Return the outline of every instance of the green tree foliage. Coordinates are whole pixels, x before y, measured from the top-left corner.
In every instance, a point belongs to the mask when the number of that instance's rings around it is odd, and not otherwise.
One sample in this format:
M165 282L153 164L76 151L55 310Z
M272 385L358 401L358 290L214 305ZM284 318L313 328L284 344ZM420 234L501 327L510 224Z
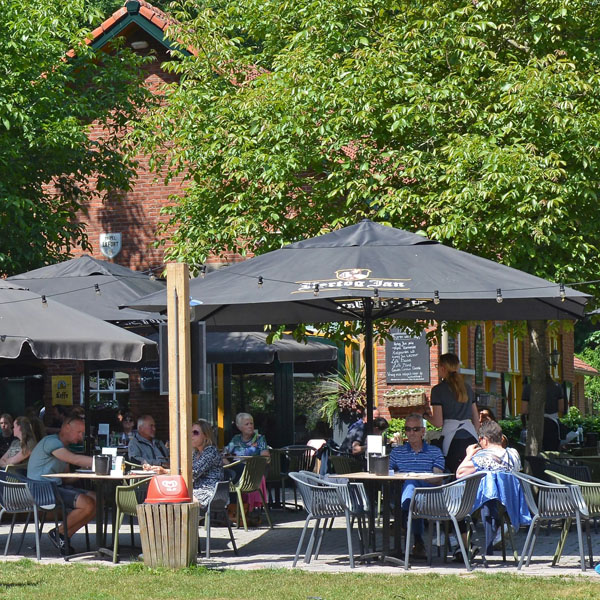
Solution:
M172 35L199 52L170 65L183 79L169 90L169 102L150 116L138 134L153 155L153 166L186 175L187 188L171 209L171 257L201 263L210 252L231 249L261 253L280 245L367 217L427 235L451 245L551 279L568 281L596 279L600 105L599 64L600 14L593 0L431 0L241 0L237 3L182 1L170 10L185 26Z
M85 31L79 28L86 15L83 0L65 2L58 0L33 1L27 4L13 0L0 0L0 81L0 217L0 273L11 274L40 266L67 254L74 244L80 243L86 248L85 225L72 219L93 195L111 189L127 190L136 165L125 157L126 148L122 140L126 125L146 102L147 94L141 85L140 59L128 50L115 47L111 55L94 51L83 43ZM89 126L93 121L103 128L102 136L89 138ZM50 182L56 184L56 193L44 193L44 185ZM69 49L76 49L76 57L66 60ZM95 179L96 192L87 183L91 176Z
M600 413L600 377L596 376L585 376L585 389L586 395L592 399L594 412L597 414ZM581 353L577 354L578 357L599 371L600 371L600 349L597 345L599 335L594 335L593 339L596 343L591 347L585 348ZM599 334L600 332L596 332L594 333Z

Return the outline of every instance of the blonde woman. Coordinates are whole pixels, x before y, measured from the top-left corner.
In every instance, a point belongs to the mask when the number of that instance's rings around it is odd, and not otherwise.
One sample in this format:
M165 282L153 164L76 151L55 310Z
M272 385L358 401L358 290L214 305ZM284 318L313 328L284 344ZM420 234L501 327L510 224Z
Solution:
M447 471L454 472L465 457L467 447L477 443L477 433L479 429L479 415L474 399L473 391L459 372L460 364L458 357L450 352L440 356L438 366L440 383L433 387L431 393L431 414L426 418L436 427L442 427L443 444L442 450L446 458L445 462Z
M5 467L8 465L25 463L28 459L37 442L37 440L32 430L31 423L27 417L22 416L15 419L14 424L13 434L17 439L13 441L6 453L0 459L0 467Z

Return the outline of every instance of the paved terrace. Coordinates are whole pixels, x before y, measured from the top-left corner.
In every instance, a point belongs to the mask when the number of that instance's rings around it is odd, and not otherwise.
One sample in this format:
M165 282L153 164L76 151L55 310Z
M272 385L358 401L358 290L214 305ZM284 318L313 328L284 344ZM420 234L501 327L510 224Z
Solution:
M291 568L296 547L303 527L305 511L271 510L275 527L271 531L265 524L265 518L261 527L249 529L247 533L242 528L233 530L239 550L239 557L233 554L226 527L212 527L211 559L205 559L203 555L198 557L198 564L216 568L247 569L276 568ZM559 566L551 567L551 560L560 532L559 527L553 527L549 534L547 527L541 530L530 566L518 571L513 560L502 563L500 551L496 551L496 556L488 557L488 568L484 567L480 556L474 560L475 572L503 572L542 576L585 576L600 579L593 569L589 569L584 573L580 572L576 530L573 524ZM302 554L297 568L315 572L330 572L396 573L400 575L407 572L401 567L373 562L368 564L358 563L354 570L350 569L346 552L345 519L336 518L333 529L325 535L319 558L305 566ZM11 553L16 550L23 525L17 524L7 560L35 559L35 542L31 524L19 556ZM130 544L129 524L126 516L121 532L119 553L121 564L138 561L141 547L133 549L126 545ZM64 562L46 534L52 525L46 523L42 537L42 564ZM435 545L432 569L438 574L467 574L462 563L445 562L435 556ZM85 538L82 530L72 537L72 545L80 551L85 549ZM0 526L0 544L4 545L9 529L9 520L6 516ZM600 562L600 537L591 529L594 555ZM410 572L423 574L431 571L424 561L414 563ZM519 554L523 546L527 529L523 527L514 538ZM91 564L113 565L112 560L93 560L86 558L76 560ZM480 525L475 536L477 543L481 548L483 533ZM355 528L354 534L355 550L357 556L359 546ZM95 528L93 522L90 526L90 536L93 543ZM137 525L135 525L136 544L140 544ZM200 528L200 534L204 537L204 529ZM510 554L509 543L506 554Z

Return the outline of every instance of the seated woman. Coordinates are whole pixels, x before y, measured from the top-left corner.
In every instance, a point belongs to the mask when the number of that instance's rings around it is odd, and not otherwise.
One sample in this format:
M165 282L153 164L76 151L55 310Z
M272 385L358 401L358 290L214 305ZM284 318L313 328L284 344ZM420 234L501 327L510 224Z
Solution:
M225 461L230 462L228 457L245 456L264 456L270 459L270 454L266 440L264 436L255 431L253 417L247 413L237 413L235 420L236 425L240 433L235 435L225 448ZM252 511L262 506L262 500L259 492L255 491L244 495L244 502L248 504L248 510ZM244 463L231 466L235 474L232 481L237 482L241 476L244 468ZM265 498L268 496L264 476L261 483L261 488Z
M265 437L259 434L255 430L253 417L249 414L244 412L236 414L235 423L240 433L233 436L233 437L225 449L226 453L233 456L253 456L258 455L270 457L270 455Z
M191 429L193 450L192 461L193 497L201 506L206 507L213 493L218 482L224 480L223 459L217 448L212 427L207 421L201 419L194 422Z
M487 420L482 423L479 430L479 443L468 447L464 459L459 466L456 474L458 478L467 476L478 471L506 472L521 471L521 464L518 452L512 448L506 448L502 446L503 439L502 429L494 420ZM484 525L486 537L486 555L492 555L494 540L498 527L498 501L494 499L483 503L481 507L481 515Z
M8 465L15 465L23 463L27 461L33 449L38 441L34 435L30 421L26 417L22 416L15 419L13 434L17 439L12 442L10 447L0 459L0 467L5 467Z

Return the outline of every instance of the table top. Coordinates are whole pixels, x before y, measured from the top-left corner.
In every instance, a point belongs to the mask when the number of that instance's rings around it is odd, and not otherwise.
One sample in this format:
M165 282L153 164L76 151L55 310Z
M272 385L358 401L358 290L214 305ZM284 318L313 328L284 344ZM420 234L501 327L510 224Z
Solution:
M60 473L46 474L42 477L53 478L62 478L85 479L112 480L135 479L142 479L154 476L154 472L150 471L142 473L140 472L112 475L98 475L92 471L87 472L78 472Z
M361 480L387 480L391 481L398 480L428 480L437 479L454 475L450 473L434 473L398 472L391 475L378 475L366 472L353 472L355 473L341 474L333 474L329 477L338 478L343 478Z

